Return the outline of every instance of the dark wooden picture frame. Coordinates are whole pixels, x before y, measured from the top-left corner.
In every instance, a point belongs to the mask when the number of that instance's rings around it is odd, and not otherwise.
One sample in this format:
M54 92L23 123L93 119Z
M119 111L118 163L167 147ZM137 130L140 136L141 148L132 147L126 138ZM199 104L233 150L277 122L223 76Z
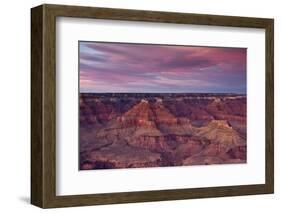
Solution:
M274 193L274 19L208 15L132 10L70 6L56 5L42 5L31 9L31 120L31 204L44 208L75 206L107 204L141 202L185 199L259 194ZM266 145L265 154L266 158L265 179L265 184L227 186L215 187L150 191L130 192L79 195L59 196L56 195L56 66L56 17L66 17L85 18L102 19L167 23L188 24L218 26L257 28L265 29L266 59L266 132Z

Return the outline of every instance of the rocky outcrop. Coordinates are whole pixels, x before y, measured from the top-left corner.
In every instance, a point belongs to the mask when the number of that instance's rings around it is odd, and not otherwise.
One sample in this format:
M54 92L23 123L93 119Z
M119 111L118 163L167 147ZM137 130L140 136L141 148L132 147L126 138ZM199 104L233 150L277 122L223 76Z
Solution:
M134 148L124 145L122 146L114 144L115 145L103 148L96 152L91 152L87 160L84 160L81 164L82 169L100 169L123 168L130 168L149 167L153 167L158 166L161 160L160 154L151 152L147 150L145 150Z
M216 142L222 146L238 145L245 144L245 140L239 136L239 134L231 127L227 121L223 120L211 120L208 125L198 128L194 130L194 134L199 137L207 139L213 142Z

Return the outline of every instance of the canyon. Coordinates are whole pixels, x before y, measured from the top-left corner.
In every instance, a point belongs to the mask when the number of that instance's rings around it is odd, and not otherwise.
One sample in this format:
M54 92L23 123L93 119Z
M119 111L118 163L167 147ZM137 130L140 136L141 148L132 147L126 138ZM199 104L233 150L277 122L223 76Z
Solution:
M247 163L246 124L246 96L242 94L188 93L80 93L79 102L79 160L80 170L124 168L132 168L199 165Z

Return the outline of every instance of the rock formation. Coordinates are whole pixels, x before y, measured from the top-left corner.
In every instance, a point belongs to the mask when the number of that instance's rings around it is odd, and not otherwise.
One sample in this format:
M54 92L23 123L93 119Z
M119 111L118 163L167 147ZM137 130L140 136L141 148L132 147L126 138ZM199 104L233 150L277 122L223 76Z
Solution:
M179 166L211 164L246 163L246 96L231 94L112 94L99 94L81 93L80 98L80 136L79 140L80 152L80 170L95 169L128 168L167 166Z

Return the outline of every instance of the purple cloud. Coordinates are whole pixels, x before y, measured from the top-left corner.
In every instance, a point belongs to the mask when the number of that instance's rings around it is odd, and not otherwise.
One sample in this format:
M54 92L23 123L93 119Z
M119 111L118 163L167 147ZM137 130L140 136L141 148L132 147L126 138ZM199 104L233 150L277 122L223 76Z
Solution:
M80 42L80 56L79 60L80 82L80 91L83 92L197 92L227 92L246 93L246 48L240 48L197 47L193 46L159 45L133 44L96 42Z

